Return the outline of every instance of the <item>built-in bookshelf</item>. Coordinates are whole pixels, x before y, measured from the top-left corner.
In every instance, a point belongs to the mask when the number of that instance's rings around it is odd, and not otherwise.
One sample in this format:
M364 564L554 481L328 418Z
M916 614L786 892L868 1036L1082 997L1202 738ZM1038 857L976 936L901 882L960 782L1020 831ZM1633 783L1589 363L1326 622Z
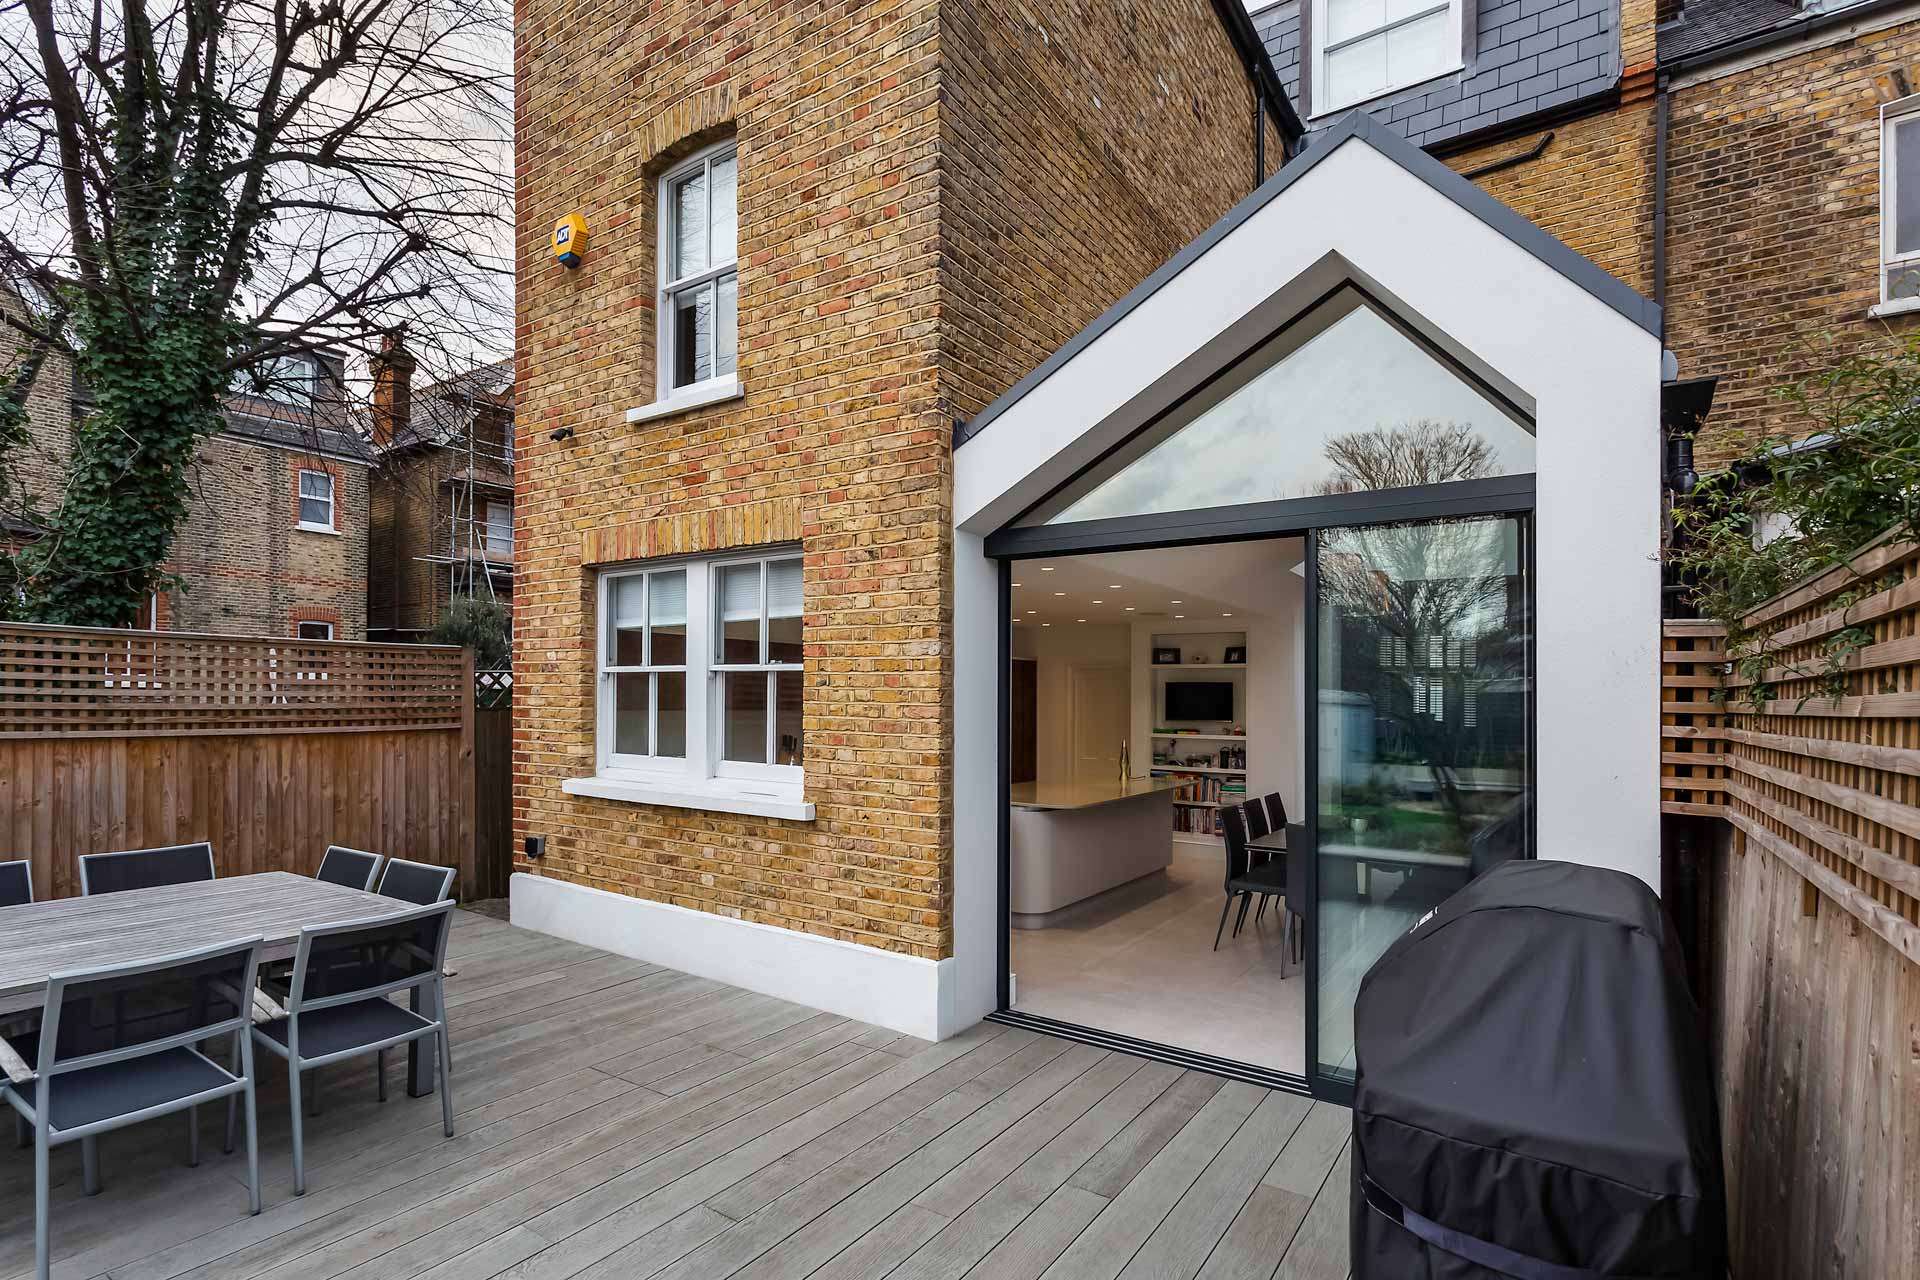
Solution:
M1245 633L1178 633L1152 636L1152 651L1180 650L1181 662L1152 662L1149 686L1154 725L1149 737L1152 749L1151 774L1179 782L1171 805L1174 842L1217 848L1220 841L1217 807L1244 800L1248 765L1246 723L1246 662L1191 661L1193 644L1206 645L1209 657L1233 648L1246 653ZM1232 715L1212 720L1167 720L1168 685L1195 681L1232 686Z

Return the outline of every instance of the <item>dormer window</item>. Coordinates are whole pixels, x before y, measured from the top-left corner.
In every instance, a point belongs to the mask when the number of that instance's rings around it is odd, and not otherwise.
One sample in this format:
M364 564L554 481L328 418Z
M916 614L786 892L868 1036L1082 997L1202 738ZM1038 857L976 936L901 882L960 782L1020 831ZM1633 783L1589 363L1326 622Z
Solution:
M1458 0L1313 0L1311 38L1315 53L1312 71L1314 115L1331 113L1462 68L1462 7Z

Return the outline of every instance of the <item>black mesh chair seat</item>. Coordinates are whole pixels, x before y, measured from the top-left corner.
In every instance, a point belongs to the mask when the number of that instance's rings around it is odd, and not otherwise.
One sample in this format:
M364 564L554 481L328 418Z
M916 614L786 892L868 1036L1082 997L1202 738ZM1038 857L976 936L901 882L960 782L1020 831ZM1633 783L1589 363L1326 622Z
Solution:
M228 1085L233 1077L202 1056L186 1048L175 1048L129 1061L102 1065L55 1076L49 1082L48 1122L54 1131L71 1130L110 1118L175 1103ZM9 1036L9 1040L30 1062L38 1053L38 1036Z
M304 1059L324 1058L334 1054L366 1048L433 1027L434 1023L382 997L309 1011L302 1014L300 1028L300 1052ZM289 1018L282 1018L256 1025L258 1033L271 1039L284 1050L287 1043Z
M0 907L29 904L33 901L31 865L27 860L0 862Z

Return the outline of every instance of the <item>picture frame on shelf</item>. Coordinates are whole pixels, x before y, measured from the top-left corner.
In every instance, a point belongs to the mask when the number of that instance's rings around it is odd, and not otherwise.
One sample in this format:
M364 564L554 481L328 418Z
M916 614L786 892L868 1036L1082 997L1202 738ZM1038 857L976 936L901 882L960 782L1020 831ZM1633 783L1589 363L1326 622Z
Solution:
M1154 647L1152 661L1153 665L1179 665L1181 661L1181 650L1176 647Z
M1221 662L1227 665L1244 665L1246 661L1246 649L1244 645L1226 646Z

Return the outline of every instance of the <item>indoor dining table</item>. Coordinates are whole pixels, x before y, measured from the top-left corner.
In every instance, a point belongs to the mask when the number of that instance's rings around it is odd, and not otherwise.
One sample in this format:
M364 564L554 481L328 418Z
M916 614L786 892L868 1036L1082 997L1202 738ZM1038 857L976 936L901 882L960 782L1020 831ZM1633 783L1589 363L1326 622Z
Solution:
M302 928L397 914L414 908L412 903L284 872L268 872L0 908L0 1016L39 1008L51 973L94 970L118 964L155 959L232 939L262 937L261 963L293 958ZM419 1052L417 1040L409 1048L409 1093L418 1097L432 1092L435 1081L435 1054ZM438 1012L421 1005L434 999L429 989L414 989L414 1009L430 1019Z

